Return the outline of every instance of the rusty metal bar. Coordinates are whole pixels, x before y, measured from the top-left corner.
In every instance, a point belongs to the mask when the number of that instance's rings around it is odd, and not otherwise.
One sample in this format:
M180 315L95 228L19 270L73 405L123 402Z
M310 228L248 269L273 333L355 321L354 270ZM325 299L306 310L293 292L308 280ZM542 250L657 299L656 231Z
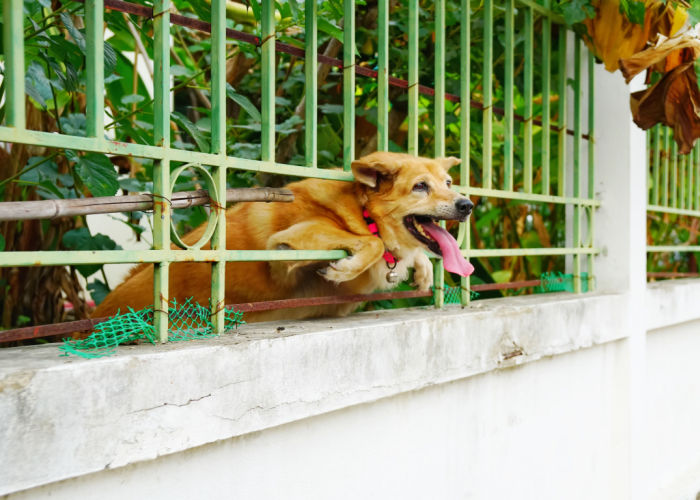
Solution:
M257 312L281 309L359 302L367 302L387 300L432 297L432 291L424 291L413 290L405 291L337 296L286 299L248 303L231 304L226 306L226 309L244 312ZM53 324L25 327L0 332L0 343L21 340L26 340L90 330L99 324L110 319L110 317L100 317ZM527 288L540 286L541 279L502 283L495 283L472 285L470 290L477 291L485 291ZM691 273L647 273L648 276L673 275L672 277L695 277L700 275Z
M260 302L232 304L226 306L227 309L245 312L256 312L290 308L347 303L411 298L432 297L432 291L401 291L399 292L393 292L350 295L286 299Z
M481 291L489 291L496 290L513 289L526 288L540 286L542 281L538 279L536 280L519 281L515 282L499 283L479 284L471 286L471 290L478 292Z
M696 278L700 277L700 273L695 273L687 272L689 273L679 272L646 272L647 278Z
M92 318L73 321L60 323L25 327L2 331L0 331L0 343L13 341L34 339L39 338L58 335L62 335L91 330L97 325L111 318L108 317L101 317L99 318Z

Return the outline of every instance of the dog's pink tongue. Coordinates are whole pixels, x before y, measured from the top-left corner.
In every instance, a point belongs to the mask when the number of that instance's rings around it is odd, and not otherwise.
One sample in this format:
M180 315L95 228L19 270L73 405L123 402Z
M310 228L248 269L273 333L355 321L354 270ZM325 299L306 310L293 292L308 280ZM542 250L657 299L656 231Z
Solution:
M443 257L443 261L444 267L447 271L452 272L465 277L471 275L474 271L474 267L462 256L461 251L457 242L448 231L437 225L431 223L423 225L424 230L439 244Z

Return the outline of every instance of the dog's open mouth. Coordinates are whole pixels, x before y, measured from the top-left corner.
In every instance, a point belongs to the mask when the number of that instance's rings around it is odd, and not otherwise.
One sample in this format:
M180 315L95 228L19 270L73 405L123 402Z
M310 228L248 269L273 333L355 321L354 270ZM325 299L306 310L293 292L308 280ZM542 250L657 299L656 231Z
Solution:
M404 224L410 234L427 247L432 252L437 255L442 257L445 269L450 272L453 272L462 276L468 276L473 273L474 268L462 255L458 243L450 233L438 225L438 219L430 216L413 214L403 218Z

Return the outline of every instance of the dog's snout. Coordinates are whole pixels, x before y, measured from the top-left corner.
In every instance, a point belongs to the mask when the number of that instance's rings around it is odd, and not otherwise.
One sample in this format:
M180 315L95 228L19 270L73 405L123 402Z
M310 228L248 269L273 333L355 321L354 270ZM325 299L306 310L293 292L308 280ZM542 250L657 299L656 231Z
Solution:
M470 214L474 206L472 202L467 198L460 198L456 200L455 205L458 211L461 215L466 216Z

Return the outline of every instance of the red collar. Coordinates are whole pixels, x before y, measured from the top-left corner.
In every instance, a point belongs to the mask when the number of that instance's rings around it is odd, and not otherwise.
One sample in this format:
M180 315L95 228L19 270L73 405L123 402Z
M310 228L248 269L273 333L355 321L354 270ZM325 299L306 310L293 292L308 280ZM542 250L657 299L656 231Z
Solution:
M370 232L376 236L379 237L378 227L375 221L371 217L367 209L363 208L362 214L364 218ZM388 266L392 264L395 266L398 260L390 251L385 248L385 251L383 255L383 258L386 262Z

